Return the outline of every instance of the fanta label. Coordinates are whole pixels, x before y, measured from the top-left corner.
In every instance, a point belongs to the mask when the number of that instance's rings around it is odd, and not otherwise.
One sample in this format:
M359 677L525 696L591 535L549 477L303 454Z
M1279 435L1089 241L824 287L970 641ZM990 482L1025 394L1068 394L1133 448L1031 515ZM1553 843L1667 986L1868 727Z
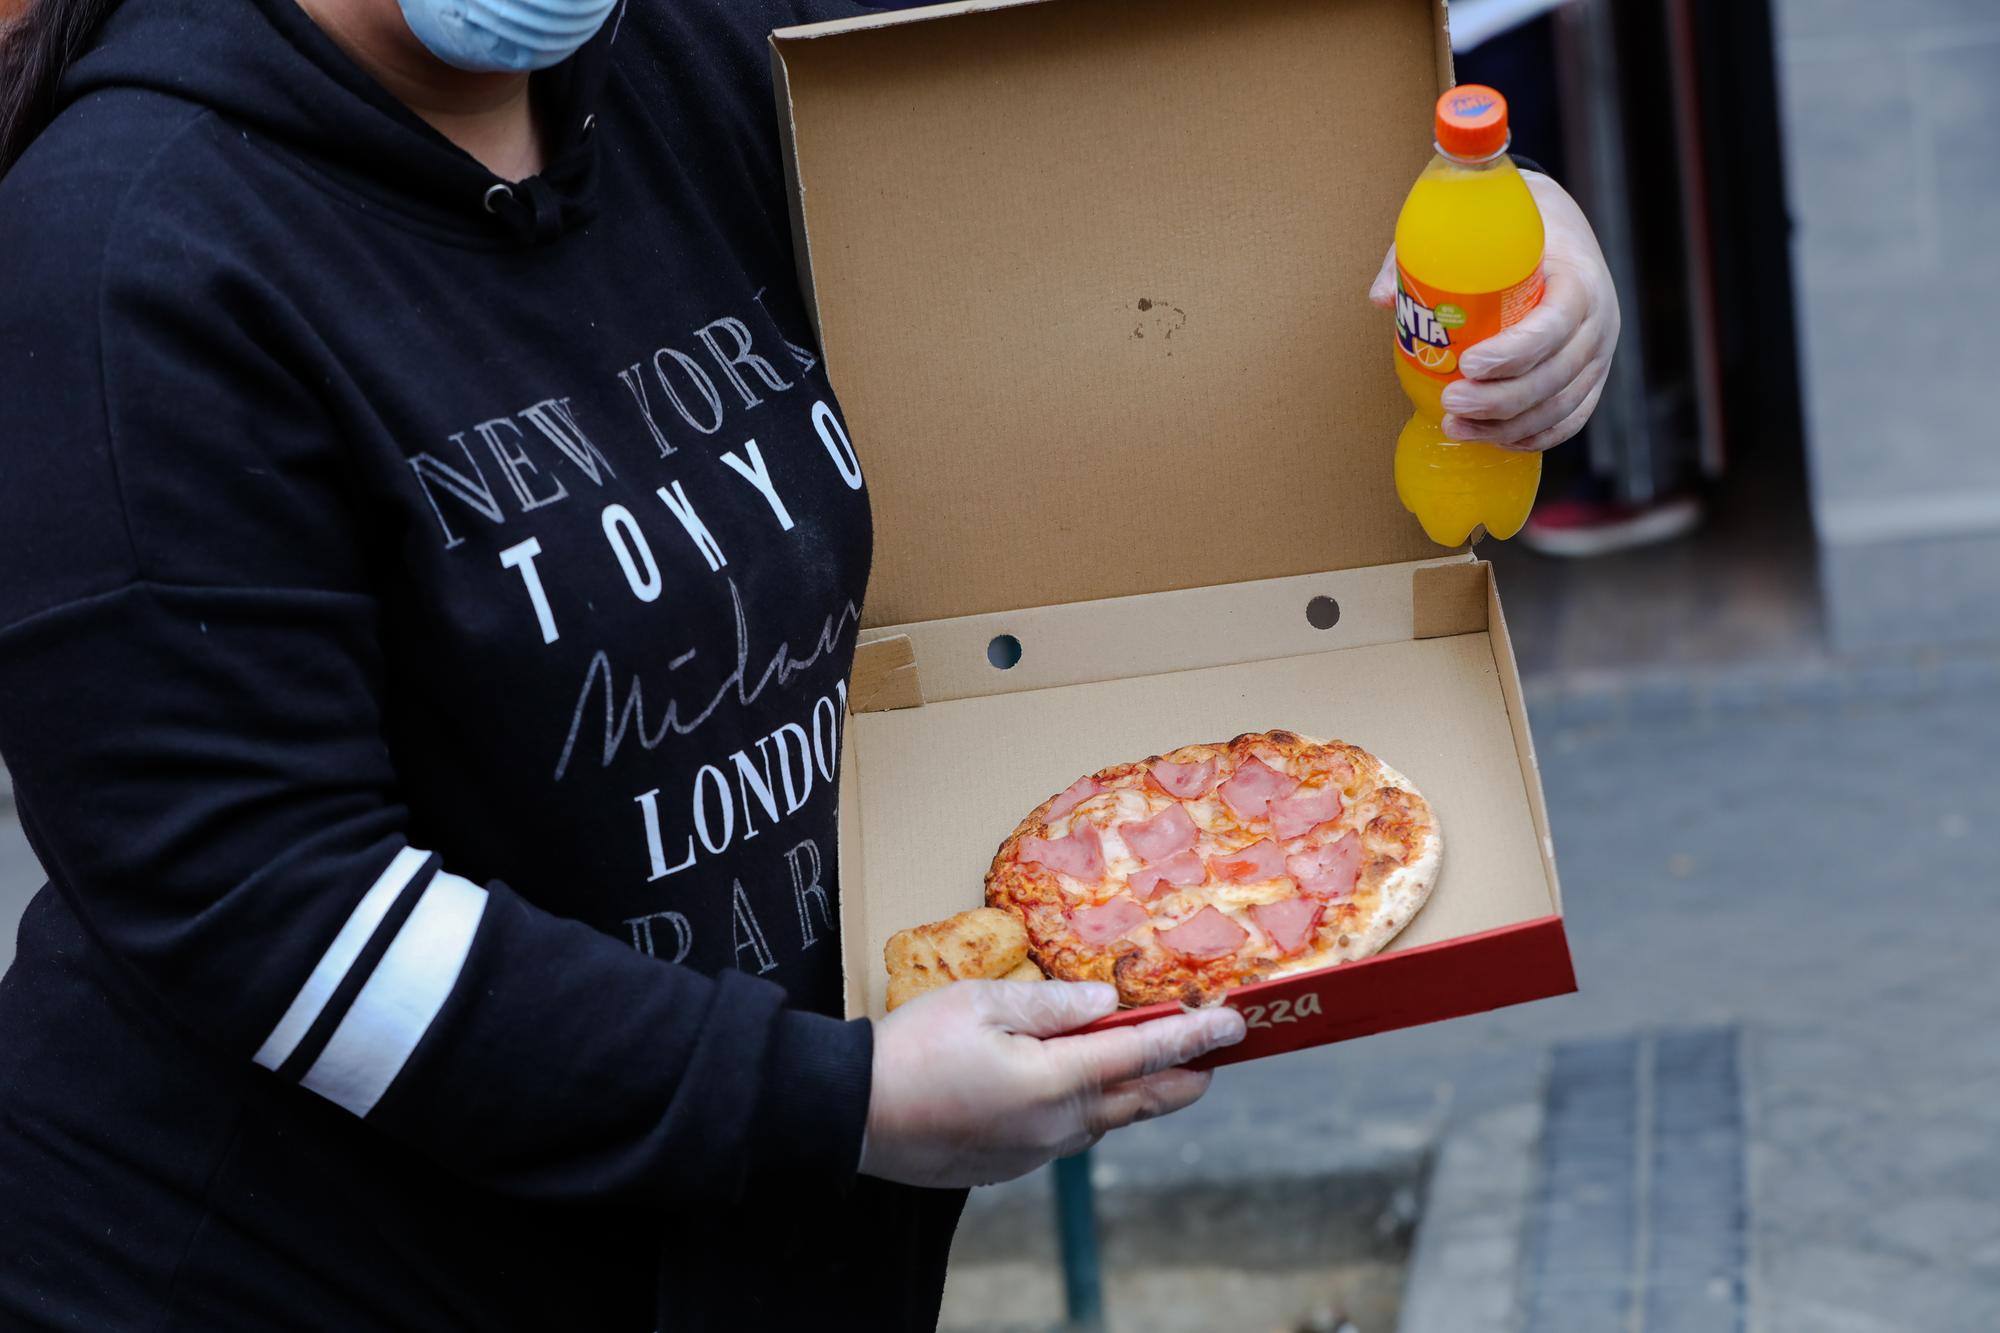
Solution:
M1417 368L1443 383L1459 379L1458 356L1466 348L1519 321L1543 299L1544 275L1539 263L1528 277L1504 290L1481 293L1451 293L1422 284L1399 264L1396 300L1397 343L1400 354Z

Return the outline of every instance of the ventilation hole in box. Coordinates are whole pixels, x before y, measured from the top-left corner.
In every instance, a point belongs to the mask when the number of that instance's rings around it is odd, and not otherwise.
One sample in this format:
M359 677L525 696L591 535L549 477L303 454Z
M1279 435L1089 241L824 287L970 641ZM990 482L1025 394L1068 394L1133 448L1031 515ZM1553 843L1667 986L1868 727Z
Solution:
M1325 630L1335 627L1341 615L1339 604L1331 597L1320 595L1309 600L1306 610L1307 619L1314 628Z
M1015 636L1003 634L993 638L988 645L987 656L990 664L997 669L1005 670L1013 668L1021 659L1023 650L1020 641Z

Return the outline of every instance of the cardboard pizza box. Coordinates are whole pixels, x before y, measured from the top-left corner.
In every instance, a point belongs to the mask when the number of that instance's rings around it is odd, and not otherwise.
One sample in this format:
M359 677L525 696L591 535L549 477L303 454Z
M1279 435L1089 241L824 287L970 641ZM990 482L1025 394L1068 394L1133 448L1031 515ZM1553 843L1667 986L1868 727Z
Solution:
M883 943L895 931L978 905L994 849L1030 809L1083 774L1186 744L1276 728L1359 743L1411 777L1435 807L1446 845L1432 900L1377 957L1232 992L1253 1030L1217 1062L1242 1060L1575 990L1551 843L1514 654L1487 564L1431 544L1394 496L1390 449L1409 410L1392 371L1388 317L1364 299L1406 190L1430 154L1431 107L1452 77L1443 3L1430 0L970 0L776 32L772 42L801 276L876 512L877 550L849 702L841 791L841 906L849 1014L884 1013Z

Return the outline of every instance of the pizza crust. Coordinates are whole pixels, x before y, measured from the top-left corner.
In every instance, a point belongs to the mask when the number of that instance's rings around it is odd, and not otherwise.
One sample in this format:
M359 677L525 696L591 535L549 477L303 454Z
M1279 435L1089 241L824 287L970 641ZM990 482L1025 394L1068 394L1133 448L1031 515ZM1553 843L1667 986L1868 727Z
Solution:
M1349 931L1350 943L1345 949L1337 945L1300 956L1266 973L1268 979L1294 975L1373 955L1387 946L1414 918L1428 900L1441 871L1443 841L1434 817L1421 835L1418 852L1408 863L1390 872L1380 884L1381 906L1359 932ZM1382 782L1422 798L1414 783L1399 771L1377 760Z
M1347 931L1350 943L1345 949L1337 945L1290 960L1265 973L1265 979L1284 977L1366 957L1381 951L1409 924L1428 899L1441 867L1442 839L1434 833L1427 838L1416 862L1392 872L1382 886L1382 907L1359 932Z

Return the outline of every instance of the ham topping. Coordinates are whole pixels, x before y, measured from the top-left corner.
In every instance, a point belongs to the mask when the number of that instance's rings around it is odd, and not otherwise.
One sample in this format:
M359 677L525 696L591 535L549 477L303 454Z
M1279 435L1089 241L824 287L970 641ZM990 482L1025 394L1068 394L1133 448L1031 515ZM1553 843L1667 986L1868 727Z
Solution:
M1206 880L1206 868L1200 857L1191 850L1183 852L1141 869L1131 876L1127 886L1140 901L1149 901L1167 886L1183 887L1201 884Z
M1268 809L1276 838L1283 840L1301 836L1322 824L1338 818L1343 810L1339 791L1331 786L1318 790L1303 790L1269 801Z
M1239 819L1248 820L1266 815L1269 804L1275 798L1288 795L1300 785L1296 780L1253 757L1241 764L1230 779L1219 786L1218 793Z
M1198 839L1198 830L1186 811L1180 805L1174 805L1148 819L1120 825L1117 830L1133 853L1144 863L1156 863L1192 849Z
M1022 861L1038 863L1053 871L1086 882L1095 882L1102 879L1105 869L1101 840L1096 827L1084 821L1078 824L1065 838L1050 840L1031 836L1021 839L1019 855Z
M1193 799L1206 793L1214 781L1216 770L1216 759L1212 756L1198 763L1186 764L1161 760L1151 766L1151 774L1164 791L1173 796L1183 799Z
M1352 891L1360 870L1362 849L1358 835L1351 831L1333 843L1296 853L1286 858L1286 868L1306 892L1322 899L1341 898Z
M1052 821L1067 813L1102 789L1092 777L1087 776L1074 783L1055 798L1045 818Z
M1218 958L1234 954L1248 938L1248 932L1212 906L1207 906L1180 925L1158 932L1157 937L1162 944L1176 954L1199 960Z
M1212 858L1208 864L1218 879L1242 882L1261 882L1279 878L1286 874L1286 860L1282 849L1269 839L1260 839L1243 849L1231 854Z
M1145 909L1130 898L1118 896L1101 905L1081 909L1071 914L1070 920L1078 936L1088 944L1103 945L1119 938L1150 919Z
M1325 904L1312 898L1292 897L1272 903L1253 906L1249 910L1253 919L1270 936L1282 955L1289 955L1300 951L1311 937L1325 909Z

